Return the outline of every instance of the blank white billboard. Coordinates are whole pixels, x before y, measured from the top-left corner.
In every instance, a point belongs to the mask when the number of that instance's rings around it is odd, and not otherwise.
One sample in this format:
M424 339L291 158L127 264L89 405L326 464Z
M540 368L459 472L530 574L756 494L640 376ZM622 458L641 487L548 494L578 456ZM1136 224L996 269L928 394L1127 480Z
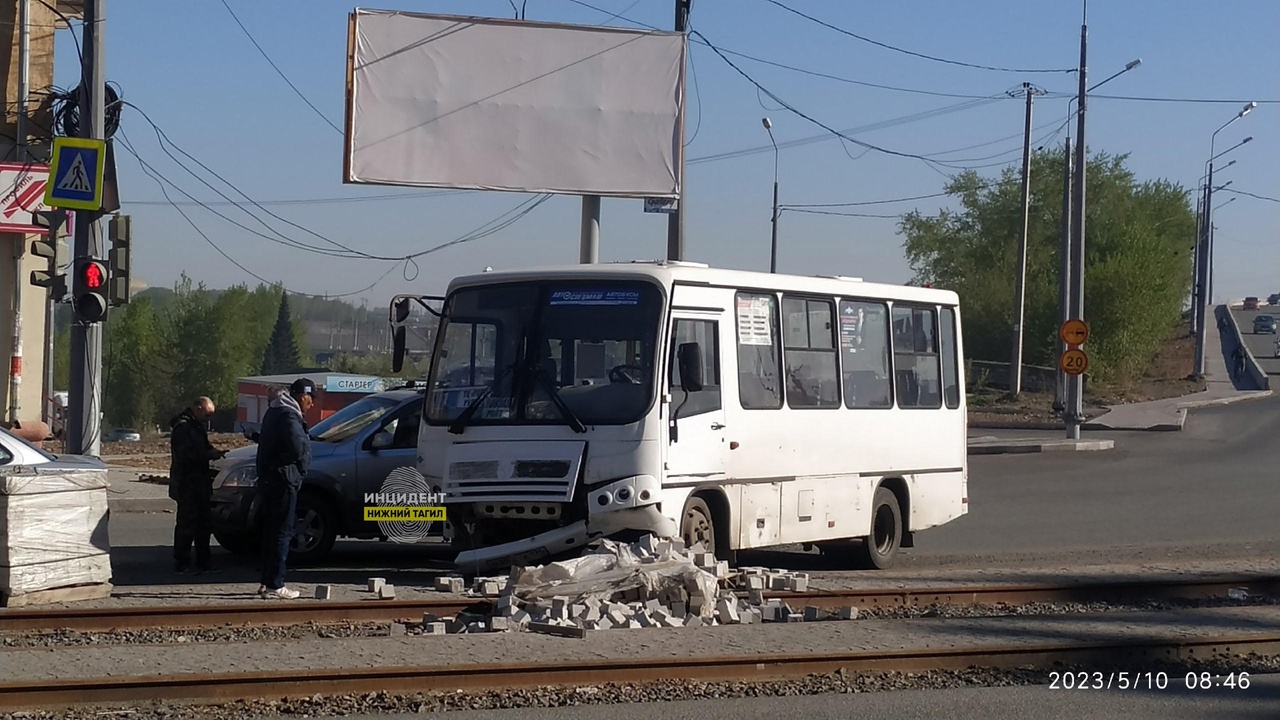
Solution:
M359 9L352 12L349 43L345 181L352 183L629 197L680 197L678 166L683 150L684 71L687 48L684 34L467 17Z

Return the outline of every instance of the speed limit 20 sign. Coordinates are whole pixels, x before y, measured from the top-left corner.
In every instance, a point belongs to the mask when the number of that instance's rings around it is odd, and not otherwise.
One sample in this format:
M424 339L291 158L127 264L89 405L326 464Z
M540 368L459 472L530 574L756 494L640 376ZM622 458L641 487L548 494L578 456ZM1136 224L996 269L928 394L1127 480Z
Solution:
M1088 367L1088 358L1085 352L1079 349L1071 349L1060 355L1059 368L1068 375L1077 376L1085 373Z

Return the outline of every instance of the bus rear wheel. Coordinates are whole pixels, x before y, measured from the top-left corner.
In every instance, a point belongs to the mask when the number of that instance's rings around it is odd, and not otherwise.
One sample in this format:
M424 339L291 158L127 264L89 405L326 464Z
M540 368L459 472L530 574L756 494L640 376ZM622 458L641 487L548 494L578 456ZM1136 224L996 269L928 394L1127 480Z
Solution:
M854 564L860 569L885 569L891 565L901 545L903 533L902 513L897 497L892 491L884 487L878 487L874 495L871 517L870 534L854 550Z

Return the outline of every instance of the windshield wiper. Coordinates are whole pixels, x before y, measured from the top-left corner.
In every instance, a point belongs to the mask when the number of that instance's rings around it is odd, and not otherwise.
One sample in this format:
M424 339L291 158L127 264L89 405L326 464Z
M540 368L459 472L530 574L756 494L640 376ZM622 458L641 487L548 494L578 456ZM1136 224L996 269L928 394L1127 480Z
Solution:
M541 383L553 403L569 423L570 427L577 433L586 433L587 429L583 422L569 407L563 399L552 381L539 369L535 369L531 367L530 370Z
M512 372L517 365L513 364L496 377L489 386L476 397L455 419L448 427L448 431L452 434L462 434L467 424L493 392Z

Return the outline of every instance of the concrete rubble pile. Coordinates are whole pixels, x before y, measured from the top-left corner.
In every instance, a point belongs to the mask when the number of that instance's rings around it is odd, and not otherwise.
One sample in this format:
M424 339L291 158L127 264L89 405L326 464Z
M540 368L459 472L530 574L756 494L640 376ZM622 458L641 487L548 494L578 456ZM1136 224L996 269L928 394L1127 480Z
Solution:
M425 634L475 632L530 631L580 638L589 630L665 627L690 627L857 618L857 608L848 607L832 613L815 607L794 608L780 599L764 597L766 592L807 592L808 575L758 567L745 567L731 573L729 566L699 545L687 549L681 540L662 540L650 535L631 545L605 540L594 551L575 559L538 566L513 568L508 577L477 577L468 590L463 577L445 576L436 579L436 591L494 599L491 614L464 613L452 618L424 615L422 629Z
M108 535L107 475L105 470L43 471L36 467L0 468L0 595L8 602L15 597L63 587L107 584L112 576Z

